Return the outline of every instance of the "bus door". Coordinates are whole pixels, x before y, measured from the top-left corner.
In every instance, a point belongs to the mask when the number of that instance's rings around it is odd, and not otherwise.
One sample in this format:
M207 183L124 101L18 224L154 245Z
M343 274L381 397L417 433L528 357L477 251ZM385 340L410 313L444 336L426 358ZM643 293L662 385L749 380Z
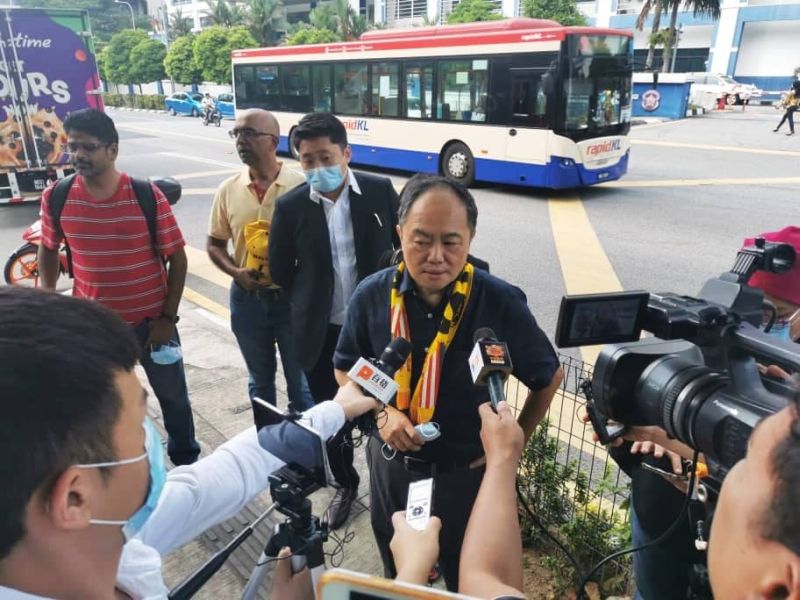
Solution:
M546 87L545 69L535 68L511 68L510 73L510 118L508 122L506 152L506 159L545 165L549 159L547 118L549 98Z

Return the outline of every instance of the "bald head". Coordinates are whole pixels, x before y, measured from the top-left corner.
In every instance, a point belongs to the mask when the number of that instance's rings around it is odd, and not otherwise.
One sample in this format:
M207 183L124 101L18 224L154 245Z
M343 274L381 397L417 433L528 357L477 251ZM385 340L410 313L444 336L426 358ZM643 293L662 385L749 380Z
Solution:
M235 128L250 128L279 137L280 133L279 123L272 113L266 110L257 108L238 111L235 123Z
M276 167L276 152L280 137L279 123L272 113L262 109L249 109L237 113L233 131L241 132L235 138L237 151L241 160L252 169L264 173L274 172Z

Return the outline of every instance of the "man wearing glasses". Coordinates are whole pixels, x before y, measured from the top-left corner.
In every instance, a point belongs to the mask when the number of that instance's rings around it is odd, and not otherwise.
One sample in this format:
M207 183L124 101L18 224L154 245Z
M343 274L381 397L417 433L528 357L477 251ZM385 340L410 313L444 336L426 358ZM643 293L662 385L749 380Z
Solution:
M178 309L188 268L183 237L166 198L156 186L151 185L155 204L156 226L154 240L132 185L131 177L114 168L119 148L119 138L112 118L94 108L71 113L64 123L72 163L77 173L66 195L59 219L54 219L50 207L53 185L43 193L41 202L42 240L39 250L39 267L43 288L54 289L59 275L59 244L65 239L71 252L74 281L73 295L94 300L113 310L132 327L143 350L140 360L161 407L169 438L168 453L174 465L192 464L201 452L196 439L177 329ZM43 373L46 377L48 365L43 365Z
M304 181L303 175L283 165L275 156L279 139L279 125L272 113L259 109L239 112L230 135L234 139L238 154L245 166L239 173L221 183L215 195L210 217L206 251L214 264L232 278L230 294L231 325L249 372L248 395L276 404L275 376L277 367L275 349L276 343L280 352L290 406L299 412L314 404L305 398L303 375L295 355L289 301L284 291L272 281L268 264L257 257L265 258L266 247L258 251L248 250L248 239L264 236L269 240L269 231L276 199ZM229 240L233 246L233 256L228 249Z

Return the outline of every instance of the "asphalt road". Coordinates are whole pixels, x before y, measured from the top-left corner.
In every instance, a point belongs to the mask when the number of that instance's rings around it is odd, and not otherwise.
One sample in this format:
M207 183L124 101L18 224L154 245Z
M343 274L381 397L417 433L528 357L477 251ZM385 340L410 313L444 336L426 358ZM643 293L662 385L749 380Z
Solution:
M479 209L478 231L471 252L490 262L492 271L522 288L536 317L551 338L554 334L560 298L570 287L569 265L592 272L596 261L607 258L606 275L582 284L581 291L613 289L615 276L621 288L696 294L705 280L729 268L744 236L781 227L793 221L800 174L800 136L790 137L770 132L779 116L774 109L750 107L745 114L737 110L674 122L634 127L629 175L619 182L576 192L553 192L512 187L480 186L474 190ZM239 162L227 133L231 120L219 128L207 128L192 118L114 110L110 112L119 127L121 142L119 168L138 176L178 175L186 195L174 208L188 245L202 251L205 245L206 225L214 188L237 167ZM21 231L37 217L37 205L0 206L0 256L4 259L21 241ZM227 292L217 277L213 282L190 260L188 287L223 306L228 306ZM566 204L582 207L587 223L580 236L568 227L556 224L553 211ZM408 173L389 173L399 186L407 179ZM585 231L597 235L592 243Z

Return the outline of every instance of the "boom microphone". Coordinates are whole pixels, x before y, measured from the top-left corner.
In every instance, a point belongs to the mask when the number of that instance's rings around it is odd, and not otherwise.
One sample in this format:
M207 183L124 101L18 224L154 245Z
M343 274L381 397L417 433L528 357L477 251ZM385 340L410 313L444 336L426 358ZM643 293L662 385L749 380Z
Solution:
M482 327L475 331L473 338L475 345L469 359L470 370L473 381L476 385L488 385L490 400L493 408L496 413L498 403L505 400L503 385L508 375L513 369L507 345L503 342L498 341L493 330L487 327Z

